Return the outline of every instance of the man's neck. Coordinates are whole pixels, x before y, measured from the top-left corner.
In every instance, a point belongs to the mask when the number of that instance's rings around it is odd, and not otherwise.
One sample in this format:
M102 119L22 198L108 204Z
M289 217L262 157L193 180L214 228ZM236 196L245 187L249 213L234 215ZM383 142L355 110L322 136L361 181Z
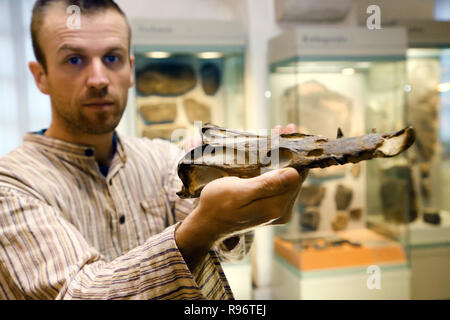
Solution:
M113 140L114 132L103 134L89 134L81 132L75 133L59 130L54 127L50 126L44 133L45 136L53 138L71 143L91 146L94 149L95 159L100 165L109 166L111 162L114 155L113 144Z

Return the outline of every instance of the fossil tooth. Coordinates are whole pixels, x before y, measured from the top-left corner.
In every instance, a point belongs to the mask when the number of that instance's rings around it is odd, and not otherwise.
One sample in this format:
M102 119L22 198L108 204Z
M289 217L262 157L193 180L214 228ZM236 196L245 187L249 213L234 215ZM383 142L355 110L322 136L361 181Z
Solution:
M341 129L342 128L338 128L337 133L337 137L336 138L338 139L343 137L344 135Z
M265 171L279 168L292 167L300 171L309 168L322 168L349 163L354 163L380 157L393 157L409 148L415 142L415 131L411 126L393 133L370 133L362 136L350 137L342 137L338 139L328 139L321 136L296 133L266 136L235 130L230 130L209 124L202 127L202 145L188 152L178 163L178 174L183 184L182 190L177 193L181 198L192 198L199 197L201 191L206 184L216 179L227 176L234 176L245 178L258 176Z

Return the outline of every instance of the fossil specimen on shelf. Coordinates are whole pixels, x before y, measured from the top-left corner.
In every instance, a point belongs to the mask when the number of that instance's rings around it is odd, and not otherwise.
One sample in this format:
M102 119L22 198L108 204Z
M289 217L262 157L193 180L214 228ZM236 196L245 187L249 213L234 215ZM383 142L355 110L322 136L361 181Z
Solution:
M338 210L344 210L348 209L353 197L353 193L352 189L348 187L341 184L339 184L336 189L335 198L336 206Z
M300 199L300 204L306 207L307 206L320 206L320 204L325 195L326 190L324 186L311 184L312 185L303 186L300 194L299 201Z
M201 122L206 123L211 121L211 108L210 106L206 104L200 103L194 99L190 98L188 98L183 100L183 104L185 108L187 116L190 122L199 121L203 121Z
M305 209L305 210L301 212L301 225L305 230L310 231L315 231L318 229L320 220L320 212L319 207L311 206Z
M194 69L188 64L172 62L163 62L159 63L151 63L144 68L136 71L136 87L139 94L146 96L154 95L167 96L176 96L184 94L194 88L197 82Z
M243 178L255 177L268 170L287 167L292 167L299 171L308 168L322 168L349 163L354 163L379 157L390 157L395 156L410 147L416 138L413 128L408 127L393 133L371 133L361 136L344 138L340 133L337 139L329 139L321 136L298 133L266 136L235 130L230 130L212 125L204 125L202 129L202 145L188 152L180 161L178 165L178 174L183 184L182 190L177 193L181 198L192 198L199 197L201 191L206 184L216 179L227 176L235 176Z
M380 190L382 212L385 220L390 223L401 224L412 222L417 218L419 213L418 192L413 182L413 173L411 167L406 163L399 163L383 169L380 173L381 177Z
M338 210L335 217L332 222L331 225L333 230L335 231L339 231L343 230L347 227L350 217L348 211L344 210Z
M176 119L177 115L177 105L173 101L169 103L145 103L140 106L139 110L146 124L163 123L168 123L172 122Z

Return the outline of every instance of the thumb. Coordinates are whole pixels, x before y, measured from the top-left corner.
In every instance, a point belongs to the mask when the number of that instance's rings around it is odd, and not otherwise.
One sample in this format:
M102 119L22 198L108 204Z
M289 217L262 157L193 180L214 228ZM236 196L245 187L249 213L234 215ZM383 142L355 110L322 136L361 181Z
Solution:
M297 187L299 183L300 177L296 169L290 168L284 168L282 169L274 170L263 174L254 178L246 179L245 185L246 185L247 196L253 200L261 198L265 198L275 196L285 192L286 190Z

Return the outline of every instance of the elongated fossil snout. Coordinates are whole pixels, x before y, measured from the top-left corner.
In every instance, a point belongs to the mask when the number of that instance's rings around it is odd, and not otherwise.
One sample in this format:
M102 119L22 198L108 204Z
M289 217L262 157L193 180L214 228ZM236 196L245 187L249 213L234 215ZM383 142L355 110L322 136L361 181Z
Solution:
M235 176L243 178L255 177L268 170L288 167L292 167L300 171L307 168L322 168L349 163L355 163L365 160L382 157L394 157L407 149L415 142L415 133L413 127L408 127L393 133L379 133L373 132L362 136L352 137L344 137L342 131L338 128L337 139L329 139L321 136L298 133L263 136L241 131L227 129L212 125L204 125L202 129L202 138L203 144L187 153L180 161L178 165L178 174L183 183L182 190L177 193L181 198L192 198L199 197L202 189L208 183L216 179L227 176Z

